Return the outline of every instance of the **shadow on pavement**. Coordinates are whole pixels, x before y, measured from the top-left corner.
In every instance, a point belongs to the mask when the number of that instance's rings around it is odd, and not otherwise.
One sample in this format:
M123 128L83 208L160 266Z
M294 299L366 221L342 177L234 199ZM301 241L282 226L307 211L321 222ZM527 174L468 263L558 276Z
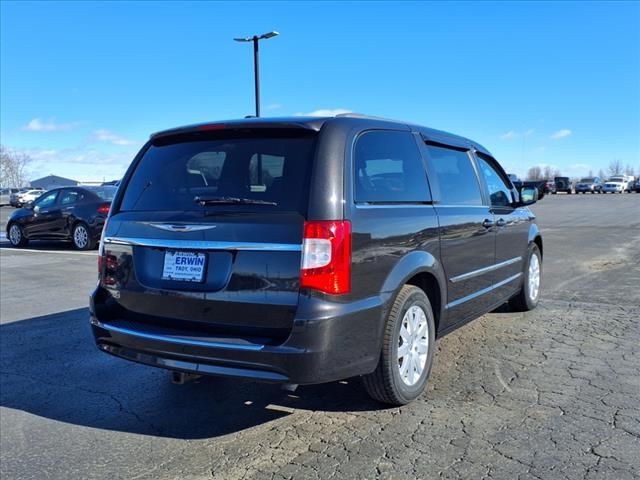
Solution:
M295 394L289 394L276 385L209 377L184 385L172 385L168 371L139 365L104 354L95 347L89 326L87 309L78 309L62 313L33 318L0 325L0 405L57 421L94 428L173 438L190 439L216 437L256 426L289 415L294 409L332 411L353 411L376 410L384 407L369 399L357 379L321 385L299 387Z
M37 250L45 252L52 252L54 253L59 251L78 252L70 241L59 241L37 240L31 240L24 248L28 250ZM13 247L7 239L3 237L0 237L0 249L4 250L18 251L22 249ZM81 253L89 253L93 252L97 254L97 250L89 250L91 251Z

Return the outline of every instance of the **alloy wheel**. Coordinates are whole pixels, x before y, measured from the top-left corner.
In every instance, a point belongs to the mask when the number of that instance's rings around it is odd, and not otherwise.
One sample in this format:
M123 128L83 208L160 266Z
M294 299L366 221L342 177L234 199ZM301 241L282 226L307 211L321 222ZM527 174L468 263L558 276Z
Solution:
M423 309L417 305L413 305L406 312L401 323L398 340L397 360L401 379L406 385L411 386L415 385L421 377L425 368L427 359L427 354L429 347L429 338L428 323L426 315Z
M74 230L74 242L76 246L81 249L85 248L88 243L88 233L86 229L83 225L78 225Z
M19 244L22 238L22 233L19 226L14 224L10 227L9 234L9 239L11 243L11 244L15 246Z
M540 282L540 263L537 255L532 253L530 260L528 272L528 292L530 300L536 300L538 296L539 292Z

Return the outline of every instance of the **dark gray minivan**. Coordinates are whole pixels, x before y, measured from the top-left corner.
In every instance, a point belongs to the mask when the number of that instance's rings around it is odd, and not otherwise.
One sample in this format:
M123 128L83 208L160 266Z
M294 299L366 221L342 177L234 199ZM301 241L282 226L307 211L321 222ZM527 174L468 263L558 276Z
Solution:
M520 311L535 308L539 297L542 265L542 238L528 205L536 201L536 189L516 190L496 160L480 144L452 134L395 121L350 114L327 118L245 119L183 127L154 134L133 161L117 192L103 233L99 255L99 284L91 297L91 325L99 349L129 360L184 373L240 377L287 384L312 384L359 376L373 398L390 404L405 404L422 393L431 370L436 339L507 302Z

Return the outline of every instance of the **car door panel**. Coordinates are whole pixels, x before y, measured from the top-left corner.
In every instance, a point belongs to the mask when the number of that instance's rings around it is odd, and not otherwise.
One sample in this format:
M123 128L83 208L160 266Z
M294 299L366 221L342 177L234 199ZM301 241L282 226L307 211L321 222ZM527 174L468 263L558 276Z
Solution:
M446 324L450 325L484 312L493 302L491 291L493 280L492 270L495 260L495 234L492 226L493 216L488 207L436 206L440 223L441 256L448 282L447 286L448 296L446 307L448 320Z
M427 158L429 179L434 188L435 208L439 217L441 258L447 278L447 301L445 305L446 316L443 327L445 329L485 312L493 304L492 289L493 278L491 274L495 261L495 244L494 217L483 196L475 164L468 149L426 143L423 153Z
M476 156L479 170L484 181L485 192L491 204L491 212L495 219L496 250L495 259L496 264L493 275L495 301L506 300L516 291L522 281L523 266L526 259L529 227L534 215L526 208L516 208L517 194L509 185L506 175L497 162L488 155L476 152Z
M32 216L29 221L25 223L24 228L25 233L28 238L55 238L56 221L60 215L60 211L58 203L59 193L57 190L44 195L34 203Z

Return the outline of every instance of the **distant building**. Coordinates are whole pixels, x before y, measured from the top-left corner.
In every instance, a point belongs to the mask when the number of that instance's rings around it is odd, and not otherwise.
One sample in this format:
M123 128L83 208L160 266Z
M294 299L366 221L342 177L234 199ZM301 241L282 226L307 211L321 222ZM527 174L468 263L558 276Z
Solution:
M30 182L30 186L33 188L42 188L48 190L55 188L72 186L76 186L80 183L74 180L54 175L50 175Z

